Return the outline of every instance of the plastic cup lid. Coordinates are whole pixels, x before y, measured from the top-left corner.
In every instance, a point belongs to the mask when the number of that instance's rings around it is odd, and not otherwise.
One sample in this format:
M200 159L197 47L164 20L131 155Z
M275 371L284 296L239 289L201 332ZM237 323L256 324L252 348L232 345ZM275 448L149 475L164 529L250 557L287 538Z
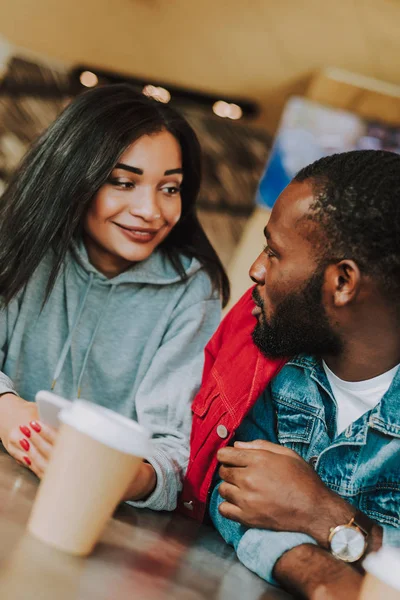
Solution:
M152 446L149 432L136 422L108 409L84 400L75 400L70 407L64 409L59 413L59 420L105 445L124 453L146 458L152 454Z
M367 572L396 590L400 591L400 549L385 546L377 551L379 552L369 554L363 562L363 567Z

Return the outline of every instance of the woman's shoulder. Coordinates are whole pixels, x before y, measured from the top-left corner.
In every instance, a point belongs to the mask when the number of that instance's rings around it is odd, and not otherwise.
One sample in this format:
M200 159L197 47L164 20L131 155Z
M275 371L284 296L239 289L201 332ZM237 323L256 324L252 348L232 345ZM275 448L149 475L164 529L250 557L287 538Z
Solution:
M53 270L57 263L56 258L54 251L51 249L46 252L46 253L42 259L28 282L28 287L35 286L39 284L47 284L50 276ZM58 276L62 273L65 268L66 264L66 257L59 268Z
M28 302L31 307L35 310L36 308L40 311L46 296L46 294L49 278L55 265L55 258L53 252L47 252L37 267L23 287L18 292L8 305L6 310L16 310L18 311L22 303ZM0 298L0 307L3 311L5 307L3 304L2 298Z
M209 276L197 258L179 254L177 258L179 261L184 276L177 270L176 266L171 260L169 256L158 249L148 259L136 264L126 271L122 273L114 279L114 283L128 283L154 285L160 287L172 285L178 287L203 289L205 293L208 291L210 295L212 286Z
M197 259L193 258L192 268L186 272L187 276L187 281L182 283L186 286L185 295L193 298L197 297L198 301L205 300L219 300L220 296L219 290L216 290L211 280L210 276L206 270Z
M190 267L185 270L186 274L186 280L182 280L177 284L181 287L175 311L180 312L192 309L193 306L197 306L196 312L199 316L206 311L209 319L216 319L215 328L221 317L222 303L220 291L215 288L207 271L196 258L193 258Z

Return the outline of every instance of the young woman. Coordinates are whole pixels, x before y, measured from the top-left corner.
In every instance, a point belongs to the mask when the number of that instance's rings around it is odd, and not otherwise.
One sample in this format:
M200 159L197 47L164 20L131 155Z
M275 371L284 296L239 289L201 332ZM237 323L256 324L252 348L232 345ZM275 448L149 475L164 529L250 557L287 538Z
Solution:
M2 298L0 325L0 438L10 454L41 477L48 461L56 433L38 420L35 393L45 388L67 398L82 397L137 420L153 432L155 451L125 495L139 506L173 510L188 456L191 401L200 383L204 347L219 322L221 299L226 303L230 288L224 270L195 216L195 203L200 183L200 151L197 137L186 121L171 108L139 95L126 85L104 86L82 95L72 102L29 151L0 201L0 294Z

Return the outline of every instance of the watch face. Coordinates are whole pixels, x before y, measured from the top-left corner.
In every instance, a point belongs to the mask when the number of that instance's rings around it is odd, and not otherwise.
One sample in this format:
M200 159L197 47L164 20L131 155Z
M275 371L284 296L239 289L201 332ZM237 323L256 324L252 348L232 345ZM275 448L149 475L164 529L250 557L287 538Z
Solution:
M353 562L359 559L364 553L366 542L364 535L359 530L354 527L348 526L339 526L334 530L330 543L332 553L338 558L347 562Z

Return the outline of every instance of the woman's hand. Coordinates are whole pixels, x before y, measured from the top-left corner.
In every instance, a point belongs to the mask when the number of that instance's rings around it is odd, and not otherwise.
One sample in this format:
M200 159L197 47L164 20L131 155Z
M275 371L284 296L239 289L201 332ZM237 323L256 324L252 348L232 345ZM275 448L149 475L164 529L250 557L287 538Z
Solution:
M144 500L154 491L157 481L157 476L152 465L146 462L142 462L138 472L132 480L127 489L122 500L125 501L131 500L132 501Z
M41 479L49 461L56 436L56 430L38 421L38 412L36 403L26 401L11 393L0 396L0 435L3 445L9 453L21 464L28 467Z

